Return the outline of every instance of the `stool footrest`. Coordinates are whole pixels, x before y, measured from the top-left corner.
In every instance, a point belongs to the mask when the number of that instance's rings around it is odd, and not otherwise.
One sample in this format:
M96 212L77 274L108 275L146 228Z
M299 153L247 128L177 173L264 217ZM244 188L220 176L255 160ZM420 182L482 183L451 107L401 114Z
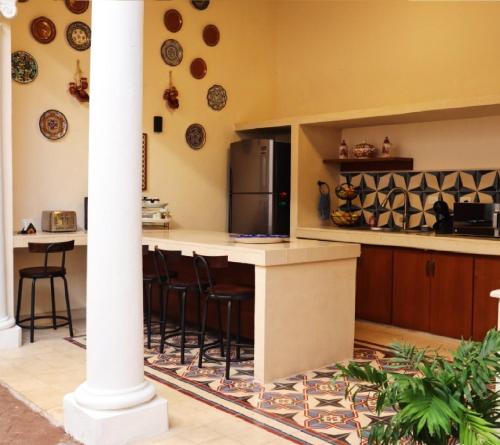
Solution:
M220 348L220 342L217 341L214 345L204 345L202 353L203 358L208 361L215 362L226 362L226 356L221 356L220 358L216 358L212 357L207 354L208 350ZM239 358L230 358L230 363L235 363L255 360L253 355L251 356L242 356ZM252 349L255 347L251 344L245 343L231 343L231 349L235 348L247 348ZM224 343L224 352L226 352L226 343Z
M66 322L62 323L56 323L55 328L63 327L69 325L69 321L68 317L64 316L55 316L56 321L57 320L63 320ZM19 326L24 329L31 329L31 326L22 325L21 323L30 322L32 318L26 318L21 320L16 324ZM44 319L53 321L53 317L50 315L46 315L48 316L36 316L35 315L34 320L39 320ZM34 326L34 329L52 329L54 328L52 324L45 326Z

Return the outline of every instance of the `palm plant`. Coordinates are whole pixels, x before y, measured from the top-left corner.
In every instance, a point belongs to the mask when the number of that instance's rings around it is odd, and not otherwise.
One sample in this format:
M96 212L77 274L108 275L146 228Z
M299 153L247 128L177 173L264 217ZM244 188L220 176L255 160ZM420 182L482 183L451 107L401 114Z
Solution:
M375 423L369 427L369 443L376 445L396 445L404 438L416 443L430 445L445 445L451 442L458 442L462 445L500 445L500 392L496 390L494 382L500 378L500 331L492 329L487 334L482 342L462 341L449 360L434 351L418 348L405 344L396 344L391 347L393 354L388 367L384 370L376 368L367 363L362 364L351 362L346 366L338 365L339 375L351 380L346 393L355 396L360 390L373 392L377 398L376 409L379 415L384 409L391 408L397 412L388 422Z

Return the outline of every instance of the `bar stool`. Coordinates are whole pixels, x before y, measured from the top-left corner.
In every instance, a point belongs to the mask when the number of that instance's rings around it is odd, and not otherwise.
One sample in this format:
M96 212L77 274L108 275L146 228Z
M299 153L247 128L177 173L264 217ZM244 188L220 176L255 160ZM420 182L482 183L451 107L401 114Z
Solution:
M190 281L177 279L176 275L172 274L169 264L179 260L182 255L182 251L169 251L156 248L157 258L157 274L166 277L166 280L161 283L166 292L166 296L163 301L165 306L162 309L165 319L161 325L161 332L160 353L163 353L165 344L172 347L180 349L181 355L181 364L185 364L186 336L196 336L198 339L197 343L189 345L189 348L199 348L201 337L201 295L203 291L200 291L197 280ZM168 304L170 291L174 291L179 300L179 320L180 326L166 333L166 321L168 308ZM198 330L186 330L186 312L187 298L190 292L196 294L197 322ZM180 336L180 343L169 342L168 339ZM220 307L219 309L219 324L221 328ZM207 286L203 283L200 288L203 289Z
M25 329L30 329L30 342L34 343L34 329L47 329L52 327L54 329L68 325L70 336L73 337L73 333L71 313L66 275L65 262L66 252L74 249L74 241L50 243L28 243L28 248L30 253L44 253L44 265L41 267L34 267L24 268L19 270L20 277L19 279L17 309L16 310L16 323L21 327ZM51 291L51 298L52 314L48 316L35 316L35 299L36 281L39 279L50 279ZM56 311L54 285L54 278L61 278L64 283L64 287L67 316L60 316L56 315ZM25 278L32 280L31 299L31 310L30 317L20 320L20 313L23 290L23 282ZM48 261L50 253L61 253L61 262L60 266L49 266ZM35 320L52 319L52 326L35 326ZM20 324L29 321L29 326ZM63 320L63 323L57 323L57 320Z
M216 269L225 269L229 265L227 256L202 256L193 252L193 258L195 271L200 290L202 289L203 278L206 278L207 284L205 291L207 297L205 301L202 324L198 367L201 368L203 359L210 361L221 362L225 361L225 377L228 381L230 377L230 365L234 362L240 362L253 360L253 355L241 357L241 347L249 347L253 348L253 345L241 342L241 301L254 299L254 287L243 286L231 284L217 283L214 282L212 271ZM227 305L227 310L226 341L220 336L218 342L214 345L205 345L206 326L208 310L208 305L211 299L219 304L224 301ZM236 342L232 342L231 328L232 320L232 310L233 302L236 306L237 316L236 327L237 331L236 338ZM220 359L208 356L207 351L216 347L220 348L221 355ZM231 351L231 347L236 347L236 357L232 358Z
M149 245L142 245L143 267L143 292L146 298L145 311L145 321L147 333L147 347L151 349L152 327L154 323L160 323L160 331L162 331L162 323L165 323L166 314L164 311L166 298L164 291L164 285L168 280L167 275L159 272L156 256L156 252L149 251ZM153 285L158 285L160 289L160 322L152 322L152 293ZM153 259L154 271L150 271L145 267L148 256ZM170 271L170 277L174 277L178 274L174 271Z

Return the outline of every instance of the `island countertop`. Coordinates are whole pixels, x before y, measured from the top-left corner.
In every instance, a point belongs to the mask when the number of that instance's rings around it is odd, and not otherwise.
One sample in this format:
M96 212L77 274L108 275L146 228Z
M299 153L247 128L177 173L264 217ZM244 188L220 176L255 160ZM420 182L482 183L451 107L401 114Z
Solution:
M271 244L247 244L236 242L234 237L225 232L176 229L170 230L144 230L142 241L152 249L156 246L162 249L181 250L184 255L191 256L194 251L203 255L229 255L229 261L264 266L305 263L352 258L360 256L360 245L348 243L298 239L292 238L287 242ZM87 234L84 230L75 232L57 233L41 232L31 235L14 234L14 248L26 248L29 242L42 242L46 243L71 240L75 240L75 245L87 245Z

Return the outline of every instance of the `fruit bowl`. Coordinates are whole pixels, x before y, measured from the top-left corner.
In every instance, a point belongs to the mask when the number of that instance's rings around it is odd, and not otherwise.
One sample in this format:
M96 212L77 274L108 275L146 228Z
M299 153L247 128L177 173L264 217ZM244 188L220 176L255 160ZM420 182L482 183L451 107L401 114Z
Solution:
M335 188L335 192L337 197L344 200L352 200L357 197L358 193L358 192L354 186L348 183L343 183L341 184Z
M338 226L351 226L355 225L359 221L361 214L358 210L358 212L350 211L337 210L332 212L330 216L333 223Z

